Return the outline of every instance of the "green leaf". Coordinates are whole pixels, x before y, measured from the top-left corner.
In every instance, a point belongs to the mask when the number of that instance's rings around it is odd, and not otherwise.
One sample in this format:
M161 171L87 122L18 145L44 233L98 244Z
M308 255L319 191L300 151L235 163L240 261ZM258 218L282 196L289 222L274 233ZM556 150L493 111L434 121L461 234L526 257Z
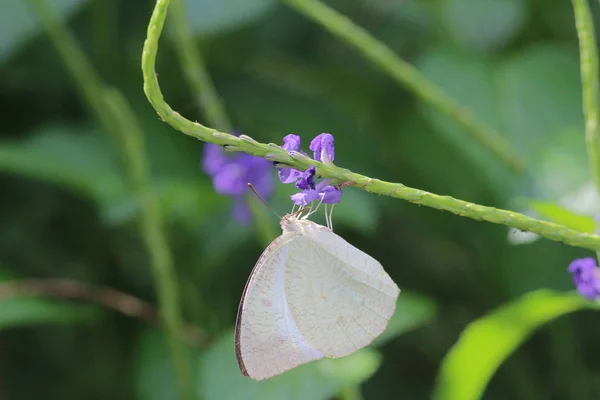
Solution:
M222 197L215 193L213 189L206 180L177 179L178 177L171 177L167 178L157 178L154 183L154 190L165 216L170 220L174 220L193 229L206 219L222 201ZM112 225L118 225L130 221L137 216L141 208L140 198L135 193L127 192L121 197L106 204L102 211L104 221Z
M390 320L386 329L381 335L374 340L373 345L380 346L401 335L409 331L417 329L426 324L436 317L437 311L437 307L434 301L427 297L414 293L407 293L402 291L398 299L395 313Z
M121 177L116 163L111 156L111 152L101 133L86 128L64 127L55 126L45 128L21 141L0 141L0 170L11 173L53 183L90 197L101 204L106 204L121 196L125 189L125 185Z
M526 16L526 2L519 0L442 0L441 5L441 13L442 23L454 39L467 47L474 47L484 49L492 49L508 43L521 29Z
M222 0L218 1L208 0L186 0L186 8L190 21L191 29L195 35L203 36L217 33L224 30L232 29L239 25L245 24L261 17L274 6L275 0L255 0L251 1L243 0Z
M363 349L347 357L336 359L325 359L305 364L285 373L263 381L258 382L243 376L239 369L234 350L233 331L225 335L202 356L199 380L199 393L204 400L234 399L259 400L297 399L326 400L339 393L341 389L349 385L357 385L364 381L374 374L380 364L380 355L372 349Z
M443 360L433 398L437 400L473 400L481 397L489 381L502 363L538 327L558 317L575 311L587 309L600 309L597 306L574 293L563 293L547 290L537 290L503 306L467 326L454 346Z
M77 305L66 302L39 298L25 297L15 297L0 300L0 329L35 326L40 325L63 324L88 323L93 322L99 315L99 309L95 307L89 306Z
M499 91L498 107L501 112L507 134L512 142L526 154L530 172L535 179L533 191L536 197L557 199L578 189L590 180L587 157L584 140L584 122L581 110L581 86L577 52L552 44L536 44L516 53L503 62L498 64L496 77Z
M165 336L161 331L149 329L143 332L136 348L135 353L135 389L137 398L147 400L178 400L179 398L176 383L177 379L171 361L171 356ZM195 369L198 352L197 349L188 348L187 352Z
M425 53L419 61L418 66L424 75L440 87L445 93L473 115L480 121L485 121L486 125L501 130L502 126L501 116L498 110L493 64L490 60L457 49L446 47L435 47ZM445 116L431 106L422 104L425 114L432 126L448 141L480 170L483 175L499 193L509 192L509 184L512 180L510 171L491 156L489 150L483 147L469 136L455 121Z
M349 188L344 191L343 198L341 202L335 206L333 213L334 217L334 224L343 224L362 232L366 234L375 232L378 224L379 215L379 211L374 201L373 196L361 190L356 190Z
M0 63L10 56L11 53L20 45L28 39L40 31L40 27L34 15L30 12L26 1L20 0L2 0L0 3L0 14L2 23L0 23ZM52 5L60 19L65 20L88 0L52 0Z
M140 199L133 190L120 166L111 144L107 142L103 133L87 127L48 126L20 141L0 141L0 171L49 182L87 197L98 204L104 222L110 225L119 225L129 222L138 215L140 208ZM167 217L194 228L223 200L210 187L207 179L193 179L186 177L164 175L153 182L156 193L164 213ZM170 148L163 144L162 149Z
M295 399L327 399L339 392L344 387L362 383L375 373L381 362L381 356L370 346L347 357L336 359L324 359L306 364L280 375L264 381L256 382L241 375L234 352L233 333L226 335L203 356L200 377L200 390L206 400L227 398L268 399L290 398ZM429 298L413 293L402 293L399 298L395 314L390 321L385 332L373 342L373 346L379 346L408 331L418 328L434 318L436 311L435 305Z
M582 232L593 233L595 229L596 224L593 218L589 216L578 214L567 209L558 204L550 202L545 202L534 200L529 200L528 203L529 207L541 217L566 226L572 229L577 230Z

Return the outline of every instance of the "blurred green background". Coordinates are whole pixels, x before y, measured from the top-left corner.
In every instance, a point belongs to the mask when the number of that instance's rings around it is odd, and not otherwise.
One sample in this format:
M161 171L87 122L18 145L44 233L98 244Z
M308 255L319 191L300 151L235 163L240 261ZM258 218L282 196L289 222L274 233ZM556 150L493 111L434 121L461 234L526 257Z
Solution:
M577 38L571 2L539 0L332 0L329 4L380 39L488 125L504 134L528 164L525 174L516 175L450 121L412 95L320 27L275 0L187 0L186 8L194 38L236 130L263 142L281 143L288 132L302 136L304 150L315 135L327 131L336 137L336 164L363 174L486 205L532 213L527 198L555 203L588 216L597 211L597 196L590 180L585 149ZM142 127L152 174L152 188L158 196L176 269L184 319L191 330L203 329L211 339L211 345L189 345L195 390L203 399L353 399L360 390L365 399L430 399L440 363L466 325L501 304L538 288L573 289L566 267L573 258L594 255L590 252L541 239L536 241L497 225L487 224L348 188L333 215L336 233L380 261L403 291L397 309L402 312L380 344L345 359L313 363L258 385L240 376L233 354L232 328L245 281L268 240L259 224L241 225L230 218L231 199L216 194L208 177L200 171L202 144L161 122L143 94L140 64L141 52L154 2L149 0L47 0L75 37L104 83L117 87L131 104ZM157 305L148 256L138 230L140 201L126 174L119 142L95 118L38 19L22 0L0 1L0 203L0 278L5 281L60 278L118 290ZM10 296L11 284L0 284L0 399L176 399L175 381L162 331L142 318L130 317L100 306L63 286L45 296ZM498 370L486 392L485 399L600 399L599 324L588 311L558 319L536 333ZM159 50L157 69L167 102L185 117L209 125L181 71L168 23ZM280 214L290 211L292 189L278 183L272 205ZM278 232L278 219L265 212L262 223Z

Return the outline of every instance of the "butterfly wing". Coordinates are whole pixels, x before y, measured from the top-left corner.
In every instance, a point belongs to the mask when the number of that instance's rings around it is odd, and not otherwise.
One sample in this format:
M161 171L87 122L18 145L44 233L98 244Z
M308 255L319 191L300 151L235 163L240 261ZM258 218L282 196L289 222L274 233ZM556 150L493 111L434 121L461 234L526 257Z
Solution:
M235 335L235 348L239 366L242 373L256 380L262 380L282 373L297 366L324 357L323 353L313 348L306 340L296 326L289 309L284 288L286 261L289 255L289 251L300 236L296 233L288 232L274 240L261 255L246 285L238 311Z
M400 290L384 270L378 261L351 245L327 228L311 222L310 227L290 245L286 271L286 293L288 305L296 325L310 345L332 358L345 356L367 345L383 332L395 310L397 300Z

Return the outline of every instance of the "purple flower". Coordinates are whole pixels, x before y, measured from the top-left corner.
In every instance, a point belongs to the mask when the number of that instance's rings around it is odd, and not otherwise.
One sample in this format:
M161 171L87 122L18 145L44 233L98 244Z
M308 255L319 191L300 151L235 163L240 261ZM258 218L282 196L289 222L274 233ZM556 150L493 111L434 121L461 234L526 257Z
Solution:
M300 180L296 182L295 186L299 189L306 190L311 189L315 190L315 179L316 169L314 166L310 166L301 176Z
M331 204L340 203L342 193L341 189L336 189L334 186L328 185L323 187L319 193L319 195L323 203Z
M203 159L202 166L204 172L211 176L216 193L234 197L233 217L239 222L245 224L251 222L251 214L244 197L248 189L247 183L252 183L256 189L263 197L267 198L273 193L273 183L270 171L271 163L265 159L243 153L228 154L218 145L206 143L203 148Z
M327 164L331 163L334 159L334 138L332 134L326 133L322 133L316 137L312 140L309 148L314 152L314 159L315 159L324 163Z
M303 172L290 168L278 168L278 172L281 182L286 184L295 182L295 186L302 191L291 196L292 201L297 205L306 205L316 200L329 204L339 203L342 194L341 190L334 187L328 184L329 180L324 180L317 185L315 181L316 169L314 166L310 166L307 170ZM313 139L310 145L310 149L314 152L314 159L329 165L334 158L334 139L332 135L327 133L322 133ZM284 138L284 145L280 146L287 151L300 151L300 137L291 133Z
M285 145L281 146L283 149L289 152L292 151L299 151L300 147L301 139L298 135L293 134L289 134L283 138L284 144Z
M285 184L292 183L296 181L302 174L301 172L292 168L278 168L278 175L281 182ZM293 134L286 135L283 140L284 144L282 148L289 152L294 151L299 151L300 147L300 136Z
M576 259L570 263L568 270L572 275L574 284L581 295L591 300L594 300L600 297L600 270L597 265L595 259L591 257Z

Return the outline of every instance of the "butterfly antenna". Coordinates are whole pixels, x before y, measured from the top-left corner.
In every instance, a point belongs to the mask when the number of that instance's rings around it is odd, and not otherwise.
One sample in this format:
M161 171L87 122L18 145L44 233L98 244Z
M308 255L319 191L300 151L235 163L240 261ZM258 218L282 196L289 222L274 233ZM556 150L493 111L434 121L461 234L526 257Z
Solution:
M268 203L257 191L251 183L248 183L249 188L250 188L261 202L272 212L279 218L281 219L282 218Z
M329 215L329 224L330 230L334 231L333 230L332 215L335 204L332 204L331 207Z

